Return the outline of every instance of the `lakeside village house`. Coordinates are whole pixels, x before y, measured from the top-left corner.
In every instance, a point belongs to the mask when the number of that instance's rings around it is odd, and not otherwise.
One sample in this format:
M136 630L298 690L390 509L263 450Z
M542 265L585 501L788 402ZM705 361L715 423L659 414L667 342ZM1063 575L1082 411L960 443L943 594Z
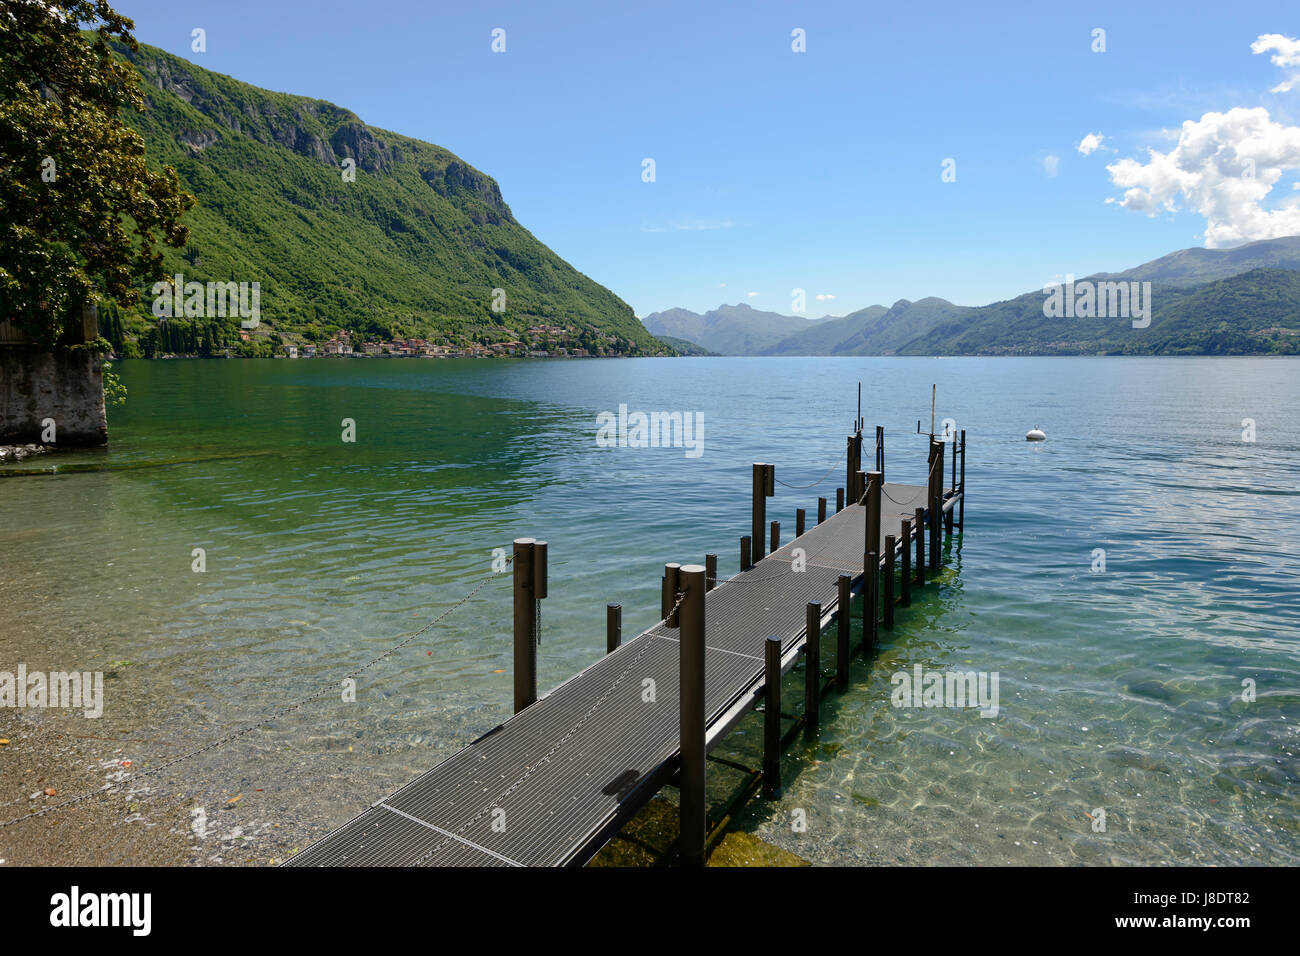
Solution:
M531 326L524 335L527 341L517 340L484 344L452 345L431 343L421 338L408 338L385 342L375 341L355 342L348 330L337 331L324 343L282 344L280 354L285 358L346 357L377 356L386 357L579 357L619 355L620 338L613 334L596 334L594 348L576 345L577 334L573 328L549 325ZM254 326L246 325L238 331L240 342L252 341ZM223 350L228 357L232 350L227 348Z
M327 356L352 356L357 355L403 357L447 357L564 356L585 357L594 353L585 348L572 346L555 346L550 351L538 347L539 341L546 339L568 341L573 333L571 329L555 326L535 326L528 330L529 343L517 340L485 344L476 344L460 348L430 343L420 338L409 338L388 342L366 341L355 347L349 331L342 330L335 333L324 344L284 345L283 350L287 358ZM617 336L605 335L604 339L611 344L617 341ZM241 329L241 339L248 340L249 333ZM595 354L605 354L602 347Z

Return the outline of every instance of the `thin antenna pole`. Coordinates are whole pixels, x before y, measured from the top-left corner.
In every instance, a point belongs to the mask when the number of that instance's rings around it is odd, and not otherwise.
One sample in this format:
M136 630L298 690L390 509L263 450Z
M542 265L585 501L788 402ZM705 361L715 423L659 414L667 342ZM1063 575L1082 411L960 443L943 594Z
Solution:
M858 382L858 389L857 418L855 424L855 431L861 431L862 426L861 407L861 382Z
M935 399L936 386L932 384L932 397L931 420L930 438L933 439L934 433Z

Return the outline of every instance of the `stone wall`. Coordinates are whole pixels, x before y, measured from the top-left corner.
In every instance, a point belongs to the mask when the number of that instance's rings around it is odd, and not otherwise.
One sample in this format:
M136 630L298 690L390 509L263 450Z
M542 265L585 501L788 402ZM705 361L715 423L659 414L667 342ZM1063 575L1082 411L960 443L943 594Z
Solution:
M43 443L44 419L53 419L55 424L55 444L59 446L105 446L108 436L101 369L102 355L87 349L47 351L31 345L0 345L0 444Z

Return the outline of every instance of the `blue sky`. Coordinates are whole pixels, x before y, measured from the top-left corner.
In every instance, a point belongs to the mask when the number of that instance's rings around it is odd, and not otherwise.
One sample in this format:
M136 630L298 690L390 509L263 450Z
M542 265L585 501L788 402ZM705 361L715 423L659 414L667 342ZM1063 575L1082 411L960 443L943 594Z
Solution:
M996 13L973 4L577 2L464 3L117 0L116 10L136 20L136 38L258 86L331 100L376 126L437 143L497 179L517 219L561 256L630 303L639 315L679 305L699 312L729 301L789 313L793 288L805 289L809 317L932 295L977 305L1040 287L1057 276L1123 269L1179 248L1298 233L1300 82L1283 91L1300 65L1300 5L1292 2L1103 4L1000 3ZM1245 184L1223 169L1250 160L1253 169ZM1177 131L1186 120L1196 122L1190 142L1178 151ZM191 52L191 30L205 29L207 52ZM1090 132L1105 137L1087 156L1077 148ZM491 52L493 28L505 29L505 53ZM806 53L791 50L796 27L806 34ZM943 161L955 159L955 182L942 181ZM641 178L645 158L655 160L655 182ZM1127 161L1120 186L1106 168ZM1093 52L1097 28L1105 30L1105 52ZM1252 53L1258 37L1279 38Z

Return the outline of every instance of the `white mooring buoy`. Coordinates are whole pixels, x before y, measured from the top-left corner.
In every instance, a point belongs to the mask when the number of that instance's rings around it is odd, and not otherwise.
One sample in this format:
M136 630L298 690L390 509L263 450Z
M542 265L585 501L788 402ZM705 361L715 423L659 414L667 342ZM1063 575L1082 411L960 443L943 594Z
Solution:
M1036 426L1026 434L1026 441L1044 441L1046 438L1046 434Z

